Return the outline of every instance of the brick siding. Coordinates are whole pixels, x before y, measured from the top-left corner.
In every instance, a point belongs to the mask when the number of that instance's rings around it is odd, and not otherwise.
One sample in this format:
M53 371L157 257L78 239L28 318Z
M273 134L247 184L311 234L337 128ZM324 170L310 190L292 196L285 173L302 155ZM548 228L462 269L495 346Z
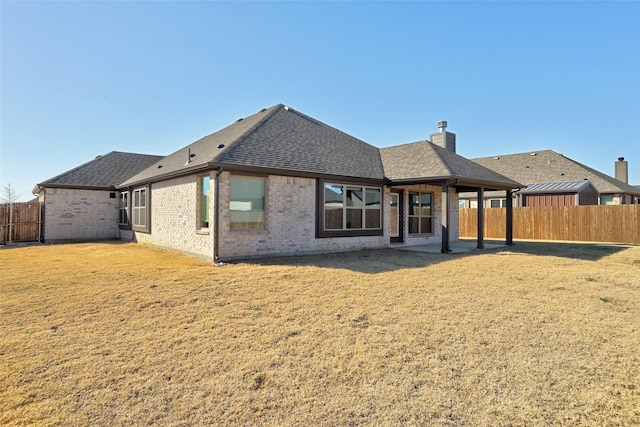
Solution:
M45 242L72 240L92 240L115 239L119 238L118 217L118 193L113 191L51 188L46 188L43 199L45 204L44 217L44 238ZM111 192L116 194L115 198L110 197Z
M219 251L218 256L223 260L278 255L343 251L385 247L389 246L390 212L390 188L383 188L383 236L316 238L316 179L270 175L265 178L265 205L266 229L251 231L230 230L229 188L230 172L223 172L220 176ZM195 255L209 260L213 259L213 244L215 201L215 172L211 172L210 201L211 228L205 231L197 229L198 190L197 186L198 176L194 175L172 179L152 184L150 188L151 233L123 231L122 238L164 247ZM441 186L413 186L404 188L404 245L436 244L441 242ZM408 191L425 191L433 193L433 234L425 236L408 236ZM458 239L458 195L452 191L451 202L453 210L450 220L452 242Z

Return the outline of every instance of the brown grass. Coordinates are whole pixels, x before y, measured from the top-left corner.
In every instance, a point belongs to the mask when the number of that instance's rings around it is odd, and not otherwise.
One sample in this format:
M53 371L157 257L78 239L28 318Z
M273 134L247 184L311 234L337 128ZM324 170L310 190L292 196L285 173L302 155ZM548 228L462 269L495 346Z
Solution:
M512 248L461 255L429 254L386 250L238 263L221 268L175 253L134 244L114 243L24 247L0 250L0 425L175 425L640 425L640 247L522 243Z

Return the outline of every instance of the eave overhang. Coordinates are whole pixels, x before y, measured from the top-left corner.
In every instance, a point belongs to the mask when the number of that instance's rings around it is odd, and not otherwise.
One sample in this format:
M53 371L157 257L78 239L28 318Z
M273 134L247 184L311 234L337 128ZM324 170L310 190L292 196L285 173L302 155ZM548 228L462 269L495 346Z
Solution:
M483 188L488 191L495 190L512 190L521 188L523 185L515 182L513 184L482 180L475 179L471 179L467 177L442 176L440 177L427 177L417 178L395 179L388 179L388 185L392 186L409 185L418 185L422 184L433 185L443 185L448 184L454 187L459 191L475 191L479 188Z
M317 173L305 171L289 170L270 168L265 168L214 162L210 162L192 167L188 167L175 171L163 174L156 175L149 179L135 181L133 182L126 182L116 186L116 189L131 188L178 177L192 174L209 170L221 170L232 172L242 172L255 174L299 177L315 179L335 180L351 182L365 182L378 185L387 185L387 180L383 178L378 179L374 178L367 178L344 175L337 175Z

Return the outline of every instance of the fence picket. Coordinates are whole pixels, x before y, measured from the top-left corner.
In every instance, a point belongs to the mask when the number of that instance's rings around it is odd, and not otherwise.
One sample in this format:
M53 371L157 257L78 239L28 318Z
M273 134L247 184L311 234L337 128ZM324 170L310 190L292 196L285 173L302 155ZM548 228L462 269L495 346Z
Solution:
M513 239L547 240L586 241L640 244L640 205L561 206L549 206L521 207L513 208ZM506 208L487 208L485 212L485 239L505 239ZM461 238L477 238L477 208L460 209L459 218L459 232Z

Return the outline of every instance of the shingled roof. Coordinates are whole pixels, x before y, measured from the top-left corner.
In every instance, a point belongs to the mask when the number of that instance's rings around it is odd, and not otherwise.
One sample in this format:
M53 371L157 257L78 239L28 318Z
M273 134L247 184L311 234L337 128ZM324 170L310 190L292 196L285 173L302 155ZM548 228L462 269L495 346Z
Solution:
M35 190L39 187L60 188L112 189L118 184L128 179L132 176L145 169L152 164L163 158L162 156L131 153L113 151L107 154L98 156L92 160L38 184Z
M598 192L606 194L625 194L640 195L640 191L634 187L551 150L521 153L495 156L472 159L476 163L517 181L527 185L538 183L544 183L552 181L559 182L590 180Z
M497 189L518 188L520 184L443 148L426 141L379 149L369 144L282 104L278 104L236 122L191 144L186 146L157 162L119 185L120 188L133 186L218 167L229 170L251 170L288 175L339 177L398 182L427 182L453 178L464 181L461 185L483 185Z
M521 184L496 172L482 166L451 151L427 141L419 141L412 143L394 146L380 149L382 159L386 175L393 183L413 183L428 180L434 180L457 179L460 186L477 186L481 185L496 189L506 189L519 188Z
M207 168L216 167L235 169L254 169L286 174L308 174L324 176L336 176L380 180L385 179L378 149L371 145L288 107L278 104L236 122L187 146L164 158L145 170L122 183L121 188L147 182L151 182Z

